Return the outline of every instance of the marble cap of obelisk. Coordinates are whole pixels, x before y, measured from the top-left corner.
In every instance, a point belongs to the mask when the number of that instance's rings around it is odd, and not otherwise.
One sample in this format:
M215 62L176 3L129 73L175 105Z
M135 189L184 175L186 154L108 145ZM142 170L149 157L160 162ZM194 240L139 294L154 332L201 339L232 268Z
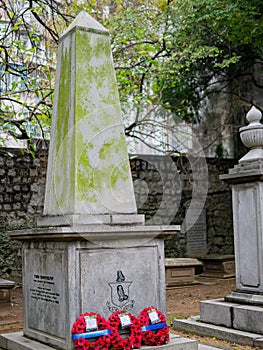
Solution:
M43 215L38 221L38 226L46 226L88 224L108 224L117 223L142 224L144 220L144 215L138 215L135 199L128 155L121 117L121 112L111 50L109 32L86 12L82 11L62 35L59 44L54 103L44 207Z

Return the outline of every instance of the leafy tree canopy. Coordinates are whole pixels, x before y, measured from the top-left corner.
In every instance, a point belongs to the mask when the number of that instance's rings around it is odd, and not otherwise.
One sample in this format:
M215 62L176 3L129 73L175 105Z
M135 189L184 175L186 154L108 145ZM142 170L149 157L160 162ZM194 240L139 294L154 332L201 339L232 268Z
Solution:
M240 100L255 103L239 85L239 79L248 80L258 88L262 89L262 45L263 23L262 16L263 4L261 0L182 0L116 1L104 0L78 1L24 0L20 1L0 0L2 16L0 34L1 80L0 111L0 123L2 128L18 138L31 138L30 132L26 125L39 125L42 132L50 124L54 82L55 53L59 36L80 10L85 10L107 27L112 35L112 46L121 102L125 118L126 135L141 137L141 125L151 125L156 123L149 111L149 105L153 112L158 105L187 122L196 122L200 120L199 112L202 102L209 94L222 90L236 95Z

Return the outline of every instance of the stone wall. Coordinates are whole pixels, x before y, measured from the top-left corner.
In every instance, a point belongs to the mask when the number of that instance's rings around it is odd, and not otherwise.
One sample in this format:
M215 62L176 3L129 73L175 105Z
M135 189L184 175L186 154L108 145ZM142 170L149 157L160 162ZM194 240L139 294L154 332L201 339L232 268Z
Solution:
M14 279L19 279L21 275L21 244L15 241L10 241L5 231L34 227L36 215L42 214L47 160L47 151L38 152L34 158L28 154L23 154L20 150L10 149L2 149L0 153L0 276L8 277L10 276Z
M38 152L34 158L28 154L23 154L18 150L10 150L0 154L0 207L1 211L0 216L0 225L1 229L6 229L11 230L20 228L33 227L35 224L35 216L42 213L43 207L43 197L44 193L47 158L47 151Z
M167 157L149 156L145 156L131 159L131 166L135 187L136 200L138 204L139 213L144 213L150 224L181 224L184 220L187 210L192 200L194 182L191 165L186 157L180 158L173 157L175 168ZM227 173L229 168L234 167L235 161L228 159L207 158L208 175L208 191L204 206L206 214L207 242L207 254L233 254L234 250L232 218L232 201L230 187L219 179L219 175ZM165 242L165 249L166 257L186 257L186 234L181 232L176 235L168 237ZM179 175L177 179L173 177L172 171L176 171ZM163 205L162 210L158 210L161 201ZM147 195L147 199L144 203L142 197ZM154 216L154 222L148 219ZM167 192L164 200L164 192ZM172 221L168 220L173 216ZM139 181L138 187L135 185Z
M232 213L232 199L230 187L219 179L219 175L227 173L229 168L233 168L236 163L235 161L227 159L228 160L208 159L209 175L209 188L206 203L206 216L207 222L208 244L208 254L234 254L233 216Z
M21 262L20 243L11 241L5 231L31 227L36 226L36 217L42 213L43 206L47 160L47 150L42 150L36 153L34 158L28 154L24 154L18 150L11 149L0 152L0 275L9 278L17 278L21 272ZM193 186L193 176L191 166L186 157L175 158L158 156L132 156L130 160L138 211L145 214L147 224L181 224L184 219L187 209L192 200ZM219 175L227 172L234 164L234 160L207 159L209 174L209 187L205 204L207 228L207 254L233 254L233 241L231 195L229 187L219 180ZM176 235L165 238L166 257L186 257L186 234L181 232Z

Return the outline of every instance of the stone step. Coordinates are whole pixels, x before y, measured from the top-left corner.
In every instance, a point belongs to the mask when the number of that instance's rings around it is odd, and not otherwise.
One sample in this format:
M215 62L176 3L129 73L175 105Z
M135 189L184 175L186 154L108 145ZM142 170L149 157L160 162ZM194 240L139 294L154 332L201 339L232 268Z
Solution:
M222 350L222 348L210 346L211 345L202 344L198 344L198 350L220 350L218 349ZM230 350L229 347L228 350Z
M0 350L55 350L55 348L51 347L25 337L24 337L22 332L15 332L17 333L0 334ZM142 346L141 349L144 350L156 350L156 349L160 350L164 349L165 350L199 350L197 341L186 338L183 338L175 334L171 334L171 339L169 343L162 346ZM199 349L202 350L210 350L208 349Z
M192 318L188 319L175 319L173 323L173 329L181 330L205 336L212 337L234 343L244 344L245 345L249 345L253 347L263 347L263 335L250 332L247 332L230 328L215 325L202 322L196 318Z

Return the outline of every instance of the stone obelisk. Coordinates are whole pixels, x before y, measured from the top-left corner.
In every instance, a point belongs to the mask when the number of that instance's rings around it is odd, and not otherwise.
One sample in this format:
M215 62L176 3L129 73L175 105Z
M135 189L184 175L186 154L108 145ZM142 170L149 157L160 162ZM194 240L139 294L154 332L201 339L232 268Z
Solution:
M19 349L42 349L41 345L37 346L31 344L29 340L65 350L72 350L71 327L76 318L83 312L96 312L107 318L114 310L127 310L136 315L145 307L153 305L165 314L165 287L163 234L175 232L179 227L144 226L144 216L137 213L126 145L122 126L119 100L112 59L109 34L107 30L86 13L82 11L60 38L57 69L54 107L44 209L43 215L38 221L38 227L34 229L10 232L11 237L23 241L24 333L15 339L20 345ZM0 347L10 350L9 345L14 339L14 335L0 338Z
M113 221L118 222L118 217L114 214L126 214L122 219L139 223L143 223L143 215L133 215L137 212L129 164L128 155L121 117L121 113L111 51L109 33L105 28L86 13L82 11L60 38L56 83L55 100L49 158L44 209L44 217L39 221L39 225L65 225L102 223L109 224Z

